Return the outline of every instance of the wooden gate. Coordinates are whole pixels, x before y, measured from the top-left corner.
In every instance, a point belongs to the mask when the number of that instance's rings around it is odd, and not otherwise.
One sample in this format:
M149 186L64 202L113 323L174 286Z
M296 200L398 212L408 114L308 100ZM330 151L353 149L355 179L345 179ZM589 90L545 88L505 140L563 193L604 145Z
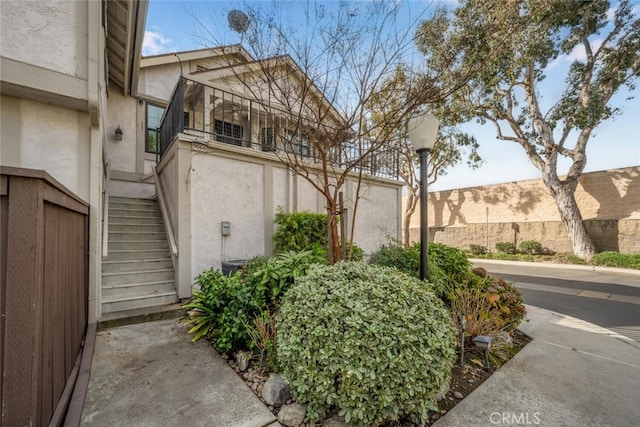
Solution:
M2 314L0 329L0 366L2 374L0 384L2 408L0 424L10 426L58 424L62 420L76 379L87 322L88 274L88 205L43 171L0 167L0 306Z

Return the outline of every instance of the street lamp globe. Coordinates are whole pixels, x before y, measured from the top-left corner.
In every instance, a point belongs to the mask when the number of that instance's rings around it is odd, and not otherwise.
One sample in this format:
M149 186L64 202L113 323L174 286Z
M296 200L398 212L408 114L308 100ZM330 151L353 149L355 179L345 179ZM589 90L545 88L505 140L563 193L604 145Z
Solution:
M437 118L431 114L428 113L411 118L408 123L408 133L409 139L412 143L412 147L416 152L420 152L422 150L430 150L434 147L439 127L439 122Z

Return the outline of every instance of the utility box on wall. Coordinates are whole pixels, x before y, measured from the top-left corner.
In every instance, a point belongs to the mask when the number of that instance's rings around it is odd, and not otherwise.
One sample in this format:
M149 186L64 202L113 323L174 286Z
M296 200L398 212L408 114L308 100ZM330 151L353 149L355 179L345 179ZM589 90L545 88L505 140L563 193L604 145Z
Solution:
M230 231L231 225L229 221L222 221L221 224L221 235L224 236L228 236L230 235Z

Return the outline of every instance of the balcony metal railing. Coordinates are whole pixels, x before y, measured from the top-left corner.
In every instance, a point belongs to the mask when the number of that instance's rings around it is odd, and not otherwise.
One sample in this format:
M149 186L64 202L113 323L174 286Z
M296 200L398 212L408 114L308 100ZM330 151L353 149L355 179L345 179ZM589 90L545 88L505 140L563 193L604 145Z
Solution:
M295 124L287 120L287 114L271 106L263 106L261 102L193 80L182 77L177 84L169 104L161 120L159 152L159 160L163 156L175 138L180 133L196 137L204 143L218 142L264 152L272 152L282 154L284 149L294 153L298 157L316 163L319 157L313 144L299 131L293 133L288 129L301 129L298 119ZM348 141L331 145L329 157L333 166L344 169L350 166L355 173L361 171L365 174L392 179L399 179L400 157L399 149L393 147L372 149L372 143L366 140ZM362 153L368 153L360 160Z

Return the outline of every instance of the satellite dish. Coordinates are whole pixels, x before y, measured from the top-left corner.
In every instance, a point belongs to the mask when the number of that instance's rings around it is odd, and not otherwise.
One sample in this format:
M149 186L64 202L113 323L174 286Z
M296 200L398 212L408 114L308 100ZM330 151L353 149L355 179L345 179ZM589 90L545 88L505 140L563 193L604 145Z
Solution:
M230 28L239 33L245 33L249 26L249 18L243 11L233 9L228 14L228 21Z

